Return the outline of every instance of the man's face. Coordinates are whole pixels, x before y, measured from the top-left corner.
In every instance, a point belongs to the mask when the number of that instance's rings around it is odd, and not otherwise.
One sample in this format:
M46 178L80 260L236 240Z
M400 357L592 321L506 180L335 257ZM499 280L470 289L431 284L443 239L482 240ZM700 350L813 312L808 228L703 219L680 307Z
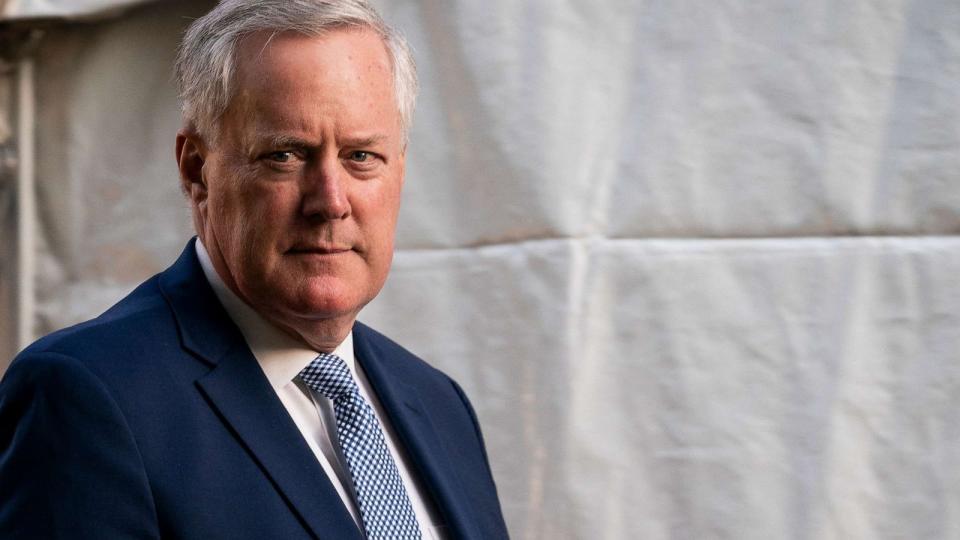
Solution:
M389 60L381 39L369 30L343 29L316 38L290 34L249 36L239 49L234 97L222 120L218 139L203 151L202 177L206 186L205 197L191 196L199 212L200 235L224 281L244 300L269 319L306 337L302 330L319 321L332 319L349 320L380 291L392 260L394 233L404 172L404 149Z

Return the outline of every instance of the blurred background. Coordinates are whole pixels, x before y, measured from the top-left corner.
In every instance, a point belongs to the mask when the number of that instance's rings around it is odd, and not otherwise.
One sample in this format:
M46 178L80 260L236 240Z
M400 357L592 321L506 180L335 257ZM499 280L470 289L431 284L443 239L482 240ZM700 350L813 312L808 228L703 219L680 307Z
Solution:
M479 414L511 534L518 539L960 539L960 42L960 2L953 0L748 1L568 0L379 0L385 18L404 31L415 49L423 88L413 129L394 270L383 292L360 317L454 377L466 388ZM0 372L19 349L42 334L96 315L174 259L192 234L188 207L178 190L173 141L180 120L170 71L179 35L212 1L0 0Z

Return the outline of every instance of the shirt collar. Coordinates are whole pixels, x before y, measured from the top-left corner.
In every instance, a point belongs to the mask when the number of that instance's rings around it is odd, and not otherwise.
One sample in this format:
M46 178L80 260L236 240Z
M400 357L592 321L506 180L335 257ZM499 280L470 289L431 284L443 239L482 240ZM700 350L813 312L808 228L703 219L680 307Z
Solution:
M275 391L291 382L319 353L275 327L229 289L217 273L205 248L198 237L195 245L198 258L204 274L227 313L240 330L257 361ZM345 361L351 372L356 376L356 370L352 334L352 330L333 352Z

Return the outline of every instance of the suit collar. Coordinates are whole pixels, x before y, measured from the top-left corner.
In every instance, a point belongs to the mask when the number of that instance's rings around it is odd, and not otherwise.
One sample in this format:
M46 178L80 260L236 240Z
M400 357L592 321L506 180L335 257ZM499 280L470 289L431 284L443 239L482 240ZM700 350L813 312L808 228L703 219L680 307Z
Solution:
M214 365L238 342L243 342L242 336L225 311L204 276L195 252L196 236L188 244L174 264L159 276L160 290L170 306L179 329L182 346L204 362Z
M240 332L224 310L203 274L194 247L195 239L190 241L178 260L160 276L160 287L172 310L180 333L182 346L213 369L196 381L197 387L220 417L236 435L239 441L258 464L307 529L317 538L330 538L331 531L337 531L337 538L359 540L362 535L317 460L261 370Z
M377 346L378 341L386 339L361 323L355 323L353 330L356 357L388 416L390 421L445 521L450 538L474 539L480 537L469 500L465 497L457 470L453 465L435 427L419 397L415 379L402 366L406 364Z

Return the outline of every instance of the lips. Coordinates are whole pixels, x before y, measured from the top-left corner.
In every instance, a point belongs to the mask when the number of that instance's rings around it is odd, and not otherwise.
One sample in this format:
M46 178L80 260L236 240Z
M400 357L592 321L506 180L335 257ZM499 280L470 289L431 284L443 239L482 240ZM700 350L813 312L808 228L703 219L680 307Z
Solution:
M288 250L288 253L293 254L307 254L330 255L349 252L353 250L350 246L333 244L318 244L316 245L297 245Z

